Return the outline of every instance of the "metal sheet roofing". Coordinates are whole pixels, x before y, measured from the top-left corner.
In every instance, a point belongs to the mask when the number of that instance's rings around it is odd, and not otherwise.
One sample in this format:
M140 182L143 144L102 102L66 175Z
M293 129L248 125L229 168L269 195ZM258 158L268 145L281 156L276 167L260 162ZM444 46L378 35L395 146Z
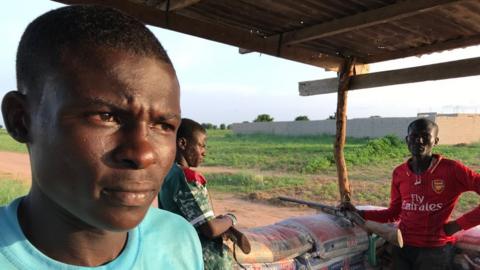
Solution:
M236 46L247 51L255 51L330 69L337 69L345 56L355 56L358 63L370 63L480 44L480 0L408 0L402 1L382 0L227 0L65 0L58 0L64 3L95 3L113 6L133 15L147 23L169 29Z

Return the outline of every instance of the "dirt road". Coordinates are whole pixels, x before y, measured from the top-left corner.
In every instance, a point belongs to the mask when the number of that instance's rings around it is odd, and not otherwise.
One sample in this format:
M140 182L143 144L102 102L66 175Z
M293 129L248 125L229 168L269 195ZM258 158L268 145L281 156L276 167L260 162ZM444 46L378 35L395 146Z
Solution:
M314 214L313 210L307 209L283 207L279 207L245 200L231 194L223 193L212 193L212 200L216 214L221 214L227 212L231 212L235 214L239 220L239 227L254 227L268 225L289 217L310 214ZM28 182L31 177L29 160L27 154L7 152L0 152L0 174L15 179ZM221 172L221 168L215 166L215 171Z

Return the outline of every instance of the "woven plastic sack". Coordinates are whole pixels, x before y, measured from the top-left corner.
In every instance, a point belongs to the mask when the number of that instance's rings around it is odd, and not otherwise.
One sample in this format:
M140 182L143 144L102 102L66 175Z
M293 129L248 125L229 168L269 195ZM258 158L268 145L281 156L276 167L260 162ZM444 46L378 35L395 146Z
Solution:
M293 258L312 249L313 247L313 241L309 235L305 232L276 224L271 225L241 230L249 240L251 248L251 252L248 254L244 254L237 246L234 250L230 240L227 244L239 263L270 263Z
M323 259L327 259L341 256L346 254L350 254L368 250L368 237L367 233L357 226L355 226L345 219L321 213L313 216L305 216L288 219L280 222L278 224L298 231L302 231L310 235L315 241L315 250L317 255Z
M480 225L477 226L469 229L455 234L456 241L455 246L463 250L480 252Z
M365 257L363 252L358 252L353 254L347 254L340 256L328 259L323 259L312 253L308 253L298 257L295 259L297 263L297 270L347 270L345 269L354 270L364 270L371 269L365 261Z
M238 265L234 266L233 270L244 270L242 269L249 270L296 270L296 263L294 259L287 259L289 260L284 260L272 263L264 263L246 264L242 264L243 268Z

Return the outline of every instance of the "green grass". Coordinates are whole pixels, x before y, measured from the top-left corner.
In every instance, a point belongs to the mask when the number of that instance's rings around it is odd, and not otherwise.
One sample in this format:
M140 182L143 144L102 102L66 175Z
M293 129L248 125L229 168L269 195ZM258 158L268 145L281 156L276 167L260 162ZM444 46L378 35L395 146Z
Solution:
M26 194L27 193L29 188L27 184L21 181L3 178L0 178L0 205L4 205L8 203L13 200L13 199Z
M231 131L213 130L209 130L208 153L205 165L209 166L224 166L240 168L251 168L265 170L272 170L293 172L300 173L315 173L325 171L334 168L333 149L333 136L314 136L296 137L261 135L233 135ZM348 165L357 165L366 164L375 160L380 162L385 159L380 155L388 152L384 150L380 152L380 143L373 142L366 146L371 140L349 138L346 146L345 153ZM407 154L396 150L397 160L400 160ZM378 151L375 156L371 155L374 151Z
M333 157L333 136L311 136L295 137L264 135L235 135L229 130L208 130L208 153L204 166L223 166L239 169L239 173L210 173L205 175L209 181L209 190L223 192L231 192L246 195L262 193L264 197L271 198L281 194L332 203L338 202L338 188L336 180L336 170ZM405 143L396 137L387 136L382 138L372 139L363 139L347 138L345 157L353 190L354 199L357 204L388 205L390 193L390 179L392 170L409 156ZM480 143L474 144L436 147L435 152L440 153L449 158L459 160L476 170L480 170ZM5 203L27 191L27 187L23 183L12 180L0 180L0 204ZM26 147L12 139L4 130L0 130L0 151L26 152ZM474 193L466 193L460 199L456 209L461 212L469 210L480 203L479 196Z
M24 144L19 143L12 138L7 132L5 129L0 129L0 151L22 152L26 153L27 151L26 145Z
M305 177L293 177L271 176L265 176L261 174L254 174L245 172L241 173L230 174L224 173L206 174L205 176L209 182L209 188L214 190L223 192L246 193L250 193L259 191L263 191L282 188L286 188L301 187L305 185Z
M208 154L205 162L205 166L223 166L246 169L270 170L304 174L321 173L335 175L335 166L333 154L333 136L312 136L296 137L265 135L235 135L229 130L208 130ZM370 139L347 138L345 149L345 157L348 169L354 172L369 167L380 168L381 176L385 176L385 171L390 171L397 165L404 161L409 155L407 148L403 140L393 136L387 136L382 138ZM480 144L470 144L472 145L448 146L438 146L435 151L444 155L449 158L462 160L465 164L472 166L480 164Z
M473 208L474 207L480 204L480 196L477 194L473 192L467 192L463 194L462 194L456 206L456 210L459 212L464 212L472 210Z

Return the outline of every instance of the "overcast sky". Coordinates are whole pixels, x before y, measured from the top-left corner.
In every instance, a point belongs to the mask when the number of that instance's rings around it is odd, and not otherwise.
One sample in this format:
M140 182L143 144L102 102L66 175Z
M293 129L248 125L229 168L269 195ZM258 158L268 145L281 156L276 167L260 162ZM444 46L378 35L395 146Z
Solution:
M258 114L265 113L269 114L277 121L289 121L300 115L306 115L312 120L325 119L336 110L336 95L332 94L306 97L300 97L298 93L298 82L334 77L334 73L315 67L256 53L240 55L237 48L174 32L152 27L151 29L167 50L174 64L181 84L182 98L181 102L183 115L201 122L208 122L216 124L252 121ZM480 113L480 76L369 89L349 92L347 117L356 118L377 115L385 117L415 116L418 112L463 113ZM28 23L42 13L63 5L47 0L17 0L4 2L0 13L0 34L2 38L0 42L0 95L15 88L15 52L21 35ZM375 64L370 67L371 72L393 69L480 56L480 46L446 52Z

